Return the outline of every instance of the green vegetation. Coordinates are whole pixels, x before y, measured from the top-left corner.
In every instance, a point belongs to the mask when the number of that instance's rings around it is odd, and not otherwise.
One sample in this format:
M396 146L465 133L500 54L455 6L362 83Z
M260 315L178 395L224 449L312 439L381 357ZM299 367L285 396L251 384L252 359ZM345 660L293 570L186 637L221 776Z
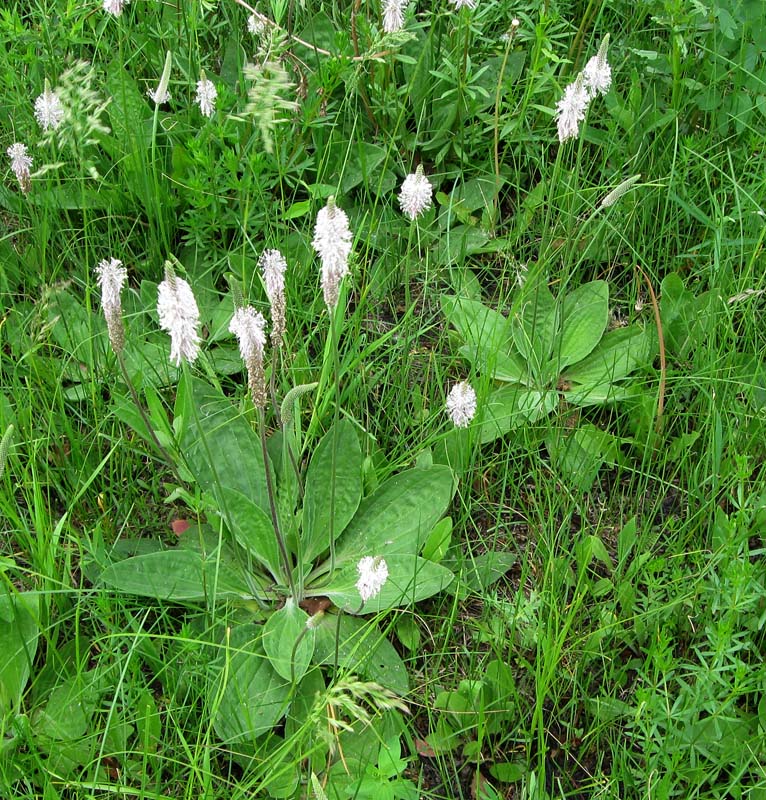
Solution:
M475 3L411 1L398 28L396 3L260 1L255 17L241 0L9 0L0 9L0 224L0 797L54 800L123 796L155 800L251 798L635 798L766 799L766 313L766 20L759 0ZM268 326L264 361L245 352L235 310L250 306L272 321L276 311L261 264L270 248L285 256L285 328L281 344ZM172 294L188 283L198 307L188 320L186 347L172 361L167 310L156 306L161 281ZM102 291L96 267L114 258L128 270L118 313Z

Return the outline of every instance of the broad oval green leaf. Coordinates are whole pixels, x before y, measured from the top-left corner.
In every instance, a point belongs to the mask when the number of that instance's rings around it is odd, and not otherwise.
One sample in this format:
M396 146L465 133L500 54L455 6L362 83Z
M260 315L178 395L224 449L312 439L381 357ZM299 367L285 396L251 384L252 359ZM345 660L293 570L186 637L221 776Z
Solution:
M211 668L209 683L210 697L220 698L213 722L216 733L222 741L229 743L251 741L254 737L270 732L287 711L290 683L276 673L264 650L259 629L253 625L247 624L233 627L230 639L223 647L219 657Z
M496 380L528 385L533 381L527 365L519 355L512 351L492 350L467 344L460 347L459 352L473 364L482 373L487 374Z
M514 386L504 386L491 393L482 411L480 434L482 443L487 443L503 436L512 430L523 425L533 423L552 412L557 407L558 397L556 391L541 391Z
M185 375L179 385L175 416L182 416L184 422L179 448L188 466L201 488L217 497L221 487L237 490L265 511L269 509L264 462L260 440L245 417L225 396L202 381Z
M338 541L336 555L339 560L354 561L365 555L381 555L387 557L393 554L417 554L437 521L444 515L454 492L454 476L448 466L436 465L426 469L418 468L407 470L388 479L370 496L363 500L357 512Z
M339 617L335 614L325 614L316 624L316 645L314 661L319 664L334 664L337 654L338 664L353 673L359 673L400 695L404 695L410 690L406 667L393 646L376 625L370 621L341 613Z
M454 578L453 573L444 566L410 554L384 555L388 571L388 577L377 596L363 603L356 585L358 579L357 562L347 562L342 564L328 584L321 587L321 594L330 598L338 607L351 614L369 614L401 607L406 607L433 595L447 587ZM371 554L377 556L382 554L377 551Z
M569 382L592 386L611 383L623 379L638 366L648 361L653 349L653 343L643 328L634 325L624 328L620 328L607 332L594 350L583 360L565 370L562 377Z
M529 279L522 289L520 309L511 316L511 332L516 348L526 361L529 369L539 381L545 376L545 368L549 363L555 346L558 327L558 311L555 300L543 278Z
M224 487L220 493L224 507L222 511L224 521L228 524L235 539L244 548L261 564L266 567L274 578L280 580L284 571L280 559L279 549L272 521L268 514L248 498L235 489Z
M0 662L0 716L7 709L18 703L30 674L31 667L36 653L39 629L37 619L39 612L39 597L30 593L19 593L11 596L7 595L0 596L0 651L2 655Z
M347 420L343 420L333 426L322 439L314 452L307 473L303 512L303 534L301 538L302 558L303 563L310 563L318 556L330 548L330 529L336 540L352 519L359 506L362 493L362 454L353 424Z
M244 579L230 568L214 559L204 559L199 553L185 549L173 549L137 556L114 563L105 569L100 576L101 583L124 593L173 601L200 601L210 598L234 597L241 598L251 596Z
M512 343L510 321L500 313L475 300L456 296L443 296L442 301L442 309L449 323L453 325L466 343L482 352L508 351Z
M315 645L315 631L306 625L309 619L308 614L299 607L292 598L288 598L284 606L273 613L264 626L262 637L263 647L275 671L283 678L292 682L300 681L310 665Z
M558 343L558 352L553 354L558 363L557 372L565 367L580 361L592 352L604 335L609 317L609 295L608 284L602 280L596 280L580 286L565 297L563 301L561 328Z

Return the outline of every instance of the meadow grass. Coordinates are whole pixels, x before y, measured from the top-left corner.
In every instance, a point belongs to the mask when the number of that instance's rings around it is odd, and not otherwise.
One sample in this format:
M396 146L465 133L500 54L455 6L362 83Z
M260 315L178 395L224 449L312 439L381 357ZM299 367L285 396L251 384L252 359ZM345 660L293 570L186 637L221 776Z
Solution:
M245 7L234 0L134 0L115 18L96 0L12 0L0 10L0 144L26 143L33 159L31 191L23 193L6 159L0 194L0 437L0 644L18 656L0 667L0 795L11 798L358 797L415 798L766 798L764 410L766 406L764 311L766 32L759 2L521 2L479 0L475 9L411 3L402 33L382 34L379 4L273 1L257 9L278 26L252 35ZM387 696L353 683L353 670L330 670L315 694L300 694L272 736L223 743L212 721L226 698L205 679L221 623L241 620L242 610L182 606L105 589L98 576L111 561L178 541L171 522L205 523L209 507L202 492L148 438L108 342L94 270L101 259L119 258L130 271L123 301L126 369L158 434L173 452L173 408L181 374L156 323L156 292L166 259L176 258L201 309L203 358L190 369L221 389L250 417L246 377L231 333L232 283L264 314L268 307L256 264L269 246L288 258L285 356L269 363L278 395L317 380L323 391L302 398L303 466L334 418L351 418L361 433L366 494L403 468L450 462L458 476L450 535L438 558L459 576L447 591L374 620L407 667L407 714L386 708ZM461 294L513 317L524 277L540 276L556 296L598 279L609 285L610 330L629 323L647 330L657 348L628 376L625 401L576 407L563 394L552 411L482 444L478 421L497 382L458 351L463 342L445 316L442 298ZM333 361L312 236L316 214L331 194L348 214L354 236L350 276L341 295L337 366ZM558 142L555 105L608 33L613 86L593 100L576 139ZM32 111L46 80L67 89L79 116L45 136ZM410 224L396 198L403 178L421 162L434 188L434 208ZM477 424L455 431L443 407L451 385L469 379L480 398ZM193 102L202 69L219 91L210 120ZM170 52L169 104L150 101ZM641 176L612 207L598 205L608 192L633 175ZM604 445L581 455L573 433L586 429Z

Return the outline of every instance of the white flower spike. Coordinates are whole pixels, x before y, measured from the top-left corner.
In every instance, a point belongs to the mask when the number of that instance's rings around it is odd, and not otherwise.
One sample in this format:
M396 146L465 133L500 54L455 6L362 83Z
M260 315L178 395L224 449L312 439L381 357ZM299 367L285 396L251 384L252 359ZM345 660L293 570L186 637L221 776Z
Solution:
M475 392L472 386L467 382L459 382L453 386L447 398L446 405L447 411L455 426L459 428L467 428L474 417L477 409L477 400Z
M393 33L402 29L404 22L404 12L409 4L409 0L383 0L382 6L383 28L384 32L389 33Z
M272 324L271 338L273 347L277 348L281 347L285 330L285 311L286 307L285 294L285 284L284 277L287 266L286 262L280 251L275 249L268 249L263 252L259 261L259 265L262 271L265 288L270 303Z
M476 8L477 0L450 0L454 6L456 11L458 11L464 7L472 10Z
M199 311L190 285L183 279L175 275L169 261L165 264L165 280L159 284L157 310L161 329L167 331L171 338L171 348L170 359L180 366L182 359L192 364L198 356L200 339L198 332L199 322Z
M606 94L611 86L612 80L611 68L607 60L607 52L609 41L609 34L607 34L602 42L597 54L588 61L583 71L584 85L592 99L597 94Z
M124 8L131 0L103 0L103 10L115 17L120 17Z
M267 26L264 18L254 13L250 15L247 21L247 27L250 34L254 36L258 36L264 32Z
M196 101L203 116L211 118L215 110L215 104L217 96L217 90L213 82L207 79L203 70L200 79L197 84Z
M267 398L263 362L265 342L265 321L263 315L255 310L252 306L237 308L230 323L229 330L237 336L241 356L246 366L248 374L248 384L253 402L256 408L265 409Z
M64 110L60 98L55 92L51 91L48 80L46 78L44 92L36 98L34 105L34 115L40 126L44 132L50 129L54 130L60 126L64 116Z
M27 194L31 189L31 178L30 169L33 163L32 157L28 155L27 148L25 144L17 142L8 147L6 152L11 161L11 168L15 175L19 183L22 193Z
M101 303L107 325L109 340L114 351L118 354L123 351L125 339L121 308L121 292L124 284L127 279L127 271L120 260L112 258L108 260L102 260L95 270L101 290Z
M580 123L585 117L591 97L585 86L583 74L581 72L574 81L566 89L562 98L557 105L557 122L559 139L562 144L569 139L578 137Z
M357 571L359 576L356 586L363 604L379 595L388 578L388 569L386 561L381 557L366 556L361 558L357 565Z
M156 90L148 90L147 95L153 100L156 105L161 105L170 102L171 95L168 89L169 82L172 65L172 53L167 50L163 71L158 86Z
M348 218L344 211L336 206L334 197L330 196L327 205L318 212L312 245L319 255L321 262L321 281L325 303L330 310L334 309L338 303L341 279L349 274L348 260L351 250L352 235L349 226Z
M424 174L422 165L418 165L415 173L407 175L403 182L399 196L399 202L401 210L410 220L414 220L432 206L432 200L433 188Z

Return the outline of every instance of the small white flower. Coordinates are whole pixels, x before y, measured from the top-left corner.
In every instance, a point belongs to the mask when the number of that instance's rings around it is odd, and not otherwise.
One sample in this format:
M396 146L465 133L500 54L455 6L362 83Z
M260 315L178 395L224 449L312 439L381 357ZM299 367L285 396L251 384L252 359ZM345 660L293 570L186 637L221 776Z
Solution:
M520 25L521 24L519 19L517 18L513 18L511 22L511 28L513 29L517 29Z
M278 249L268 249L263 252L259 261L259 265L262 271L266 292L270 302L272 323L271 337L273 346L277 348L281 345L285 329L285 286L284 275L288 264Z
M160 105L171 102L171 95L166 86L163 90L161 86L154 90L151 89L147 90L147 95L156 105Z
M259 355L262 359L266 340L265 335L265 320L262 314L258 312L251 306L247 306L236 309L229 326L229 331L237 336L241 357L246 362Z
M263 315L251 306L247 306L236 309L229 327L230 332L237 336L241 356L246 365L248 376L248 383L255 408L263 409L266 405L267 397L263 364L263 356L266 339L265 334L265 321Z
M247 26L249 33L255 36L260 35L266 29L266 23L260 15L254 13L250 15L247 21Z
M391 33L396 32L402 29L404 22L404 13L410 0L383 0L382 14L383 18L383 30L387 33Z
M363 603L377 596L388 579L388 568L385 560L381 557L366 556L361 558L357 565L357 569L359 576L356 586Z
M121 311L121 294L122 288L127 278L127 271L120 260L112 258L100 262L95 271L98 277L98 283L101 289L101 303L107 325L109 339L113 349L117 353L121 353L124 348L124 329Z
M166 265L165 280L159 284L157 310L161 329L167 331L171 337L171 350L170 357L178 367L183 359L192 364L198 356L200 339L198 332L199 320L199 311L191 287L185 280L174 275Z
M95 269L98 279L98 283L102 291L101 304L104 309L121 309L121 292L124 284L127 279L127 271L119 259L111 258L107 260L102 260Z
M103 0L103 10L115 17L119 17L123 10L124 6L128 4L131 0Z
M453 386L448 396L446 403L446 407L450 417L456 427L464 428L468 426L475 415L477 407L477 400L475 392L471 385L467 382L459 382Z
M58 128L64 116L64 109L58 96L55 92L51 91L46 81L46 86L44 92L36 98L34 105L34 115L43 131Z
M197 84L196 101L200 108L201 113L206 117L212 117L215 110L215 103L217 96L217 90L212 81L208 80L203 72L201 78Z
M609 35L607 33L598 51L597 55L591 58L587 63L583 71L583 75L585 87L592 99L597 93L606 94L611 86L612 80L611 68L607 60L607 51L609 39Z
M11 161L11 168L15 175L19 183L22 192L26 194L31 190L31 178L30 169L33 163L32 157L28 155L27 148L25 144L17 142L8 147L6 152Z
M325 303L329 309L334 309L338 303L340 284L343 277L349 274L348 261L351 250L352 237L347 216L335 203L334 197L330 197L326 206L318 213L312 245L319 255L321 262L321 281Z
M477 0L449 0L454 4L455 10L459 10L464 7L472 10L476 8Z
M412 220L419 216L431 207L433 188L424 174L422 165L418 165L415 173L407 176L403 182L399 196L399 202L402 212Z
M577 137L580 123L585 117L589 103L591 98L584 84L584 78L581 72L574 81L567 87L563 96L557 105L557 121L559 141L562 143L571 138Z

